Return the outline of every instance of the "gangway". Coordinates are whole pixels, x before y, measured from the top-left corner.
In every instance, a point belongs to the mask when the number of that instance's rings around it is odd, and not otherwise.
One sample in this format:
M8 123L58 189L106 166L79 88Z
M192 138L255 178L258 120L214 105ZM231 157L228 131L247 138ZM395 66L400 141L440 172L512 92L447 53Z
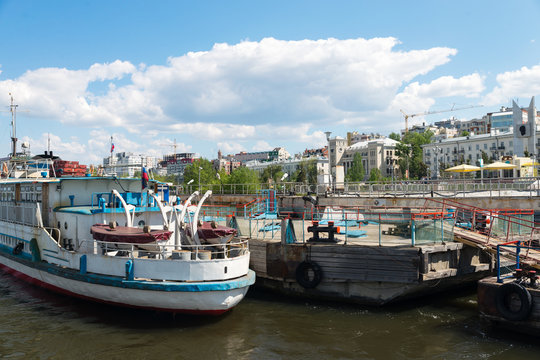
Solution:
M453 209L456 214L456 220L453 231L455 240L471 246L479 248L501 260L496 266L501 267L500 262L504 261L519 262L533 268L540 270L540 251L538 247L540 240L540 224L534 222L534 211L530 209L485 209L461 203L451 199L432 199L426 199L425 207L433 208L437 205L444 209ZM519 242L527 250L519 252L516 247L505 247L504 251L500 252L500 246L512 242Z

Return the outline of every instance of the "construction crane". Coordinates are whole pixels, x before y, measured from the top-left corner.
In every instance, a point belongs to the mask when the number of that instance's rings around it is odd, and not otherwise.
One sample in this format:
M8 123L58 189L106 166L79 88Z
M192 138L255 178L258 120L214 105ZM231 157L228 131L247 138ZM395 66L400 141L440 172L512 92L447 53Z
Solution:
M483 107L483 105L469 105L471 106L467 106L456 108L454 106L450 109L434 111L426 111L421 113L411 114L412 115L406 114L401 108L400 111L404 116L405 122L405 132L408 132L408 119L417 116L421 116L434 114L448 112L466 109L474 108L479 107Z

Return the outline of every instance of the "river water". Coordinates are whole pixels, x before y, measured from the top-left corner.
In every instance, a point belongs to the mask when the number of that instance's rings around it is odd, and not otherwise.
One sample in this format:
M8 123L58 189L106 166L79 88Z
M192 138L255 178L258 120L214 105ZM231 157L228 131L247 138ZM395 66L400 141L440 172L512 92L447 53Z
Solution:
M250 289L248 297L229 313L219 317L179 316L124 309L77 300L32 287L0 271L0 357L12 359L444 359L540 359L540 341L536 338L513 334L493 328L480 320L477 314L474 289L439 296L381 309L291 299Z

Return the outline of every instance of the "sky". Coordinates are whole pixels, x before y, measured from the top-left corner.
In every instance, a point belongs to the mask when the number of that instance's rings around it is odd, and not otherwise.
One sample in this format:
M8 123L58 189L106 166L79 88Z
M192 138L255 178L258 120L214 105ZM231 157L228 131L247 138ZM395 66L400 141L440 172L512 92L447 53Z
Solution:
M343 0L323 1L242 1L172 1L106 0L78 1L0 0L0 146L0 157L9 154L11 133L10 92L17 106L16 137L29 143L33 154L43 153L48 147L64 160L77 160L85 164L100 164L110 153L112 135L116 151L158 156L174 152L195 152L208 159L216 159L218 150L227 155L243 151L265 151L282 146L292 154L327 145L325 131L344 138L349 131L387 135L405 128L402 110L408 114L438 112L430 115L410 118L410 124L431 123L451 117L466 120L480 117L515 102L527 107L532 96L540 96L540 0L347 1Z

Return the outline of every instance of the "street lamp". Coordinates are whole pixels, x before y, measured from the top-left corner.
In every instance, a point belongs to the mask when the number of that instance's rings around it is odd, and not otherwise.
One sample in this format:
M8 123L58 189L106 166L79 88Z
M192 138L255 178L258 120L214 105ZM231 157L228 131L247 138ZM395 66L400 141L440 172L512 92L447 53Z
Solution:
M439 175L439 164L438 160L439 150L443 150L438 146L435 146L434 151L435 149L435 171L434 178L437 179L438 179Z
M216 176L219 180L221 185L220 186L220 193L223 193L222 184L221 178L219 172L218 173L217 171Z
M199 193L201 192L201 188L200 177L200 170L202 170L202 167L199 166L198 171L198 177L199 177L198 181L199 189Z
M282 182L288 177L288 173L284 173L281 178L280 181ZM285 186L282 184L283 193L285 193L285 189L284 191Z
M332 184L332 172L330 156L330 136L332 132L330 131L326 131L325 133L327 141L327 147L328 165L329 176L328 178L329 186L333 185Z

